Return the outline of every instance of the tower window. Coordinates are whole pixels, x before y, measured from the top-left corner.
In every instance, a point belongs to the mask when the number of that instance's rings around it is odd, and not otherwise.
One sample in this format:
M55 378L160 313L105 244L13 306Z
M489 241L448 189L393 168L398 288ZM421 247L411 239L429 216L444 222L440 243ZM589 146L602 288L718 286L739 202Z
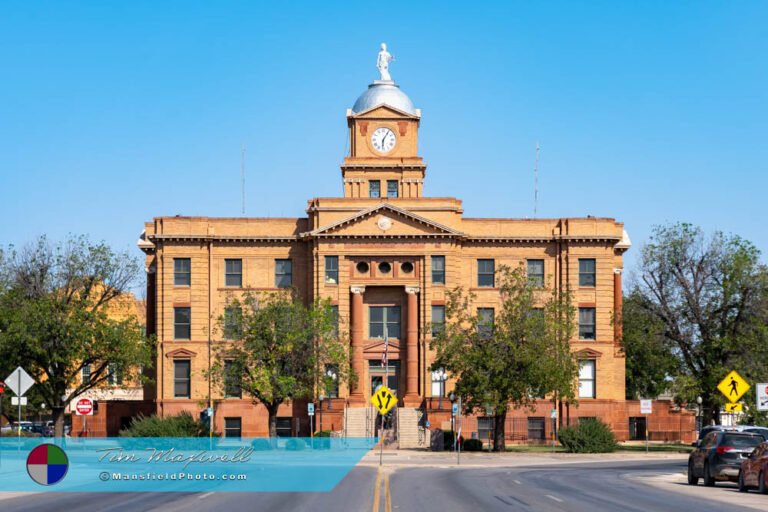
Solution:
M292 261L289 259L275 259L275 286L278 288L288 288L292 286Z
M242 259L225 259L225 285L228 287L242 287Z
M390 198L397 198L398 196L398 181L396 180L387 180L387 197Z
M174 286L190 286L191 280L191 258L174 258Z
M478 269L478 287L494 287L495 283L495 260L491 259L477 259Z
M328 284L338 284L338 256L325 256L325 282Z
M174 339L181 340L189 340L191 337L191 307L174 307Z
M595 259L579 259L579 286L584 287L596 287L596 268Z
M445 284L445 256L432 256L431 261L432 265L432 284Z
M596 340L595 323L595 308L588 307L586 308L579 308L579 339L584 340Z
M527 262L527 270L528 280L531 286L538 288L544 287L544 260L538 259L529 259Z
M370 338L384 338L386 330L387 337L400 339L400 306L371 306L369 310L370 315L369 330L369 334Z
M369 180L369 198L381 198L380 182L379 180Z

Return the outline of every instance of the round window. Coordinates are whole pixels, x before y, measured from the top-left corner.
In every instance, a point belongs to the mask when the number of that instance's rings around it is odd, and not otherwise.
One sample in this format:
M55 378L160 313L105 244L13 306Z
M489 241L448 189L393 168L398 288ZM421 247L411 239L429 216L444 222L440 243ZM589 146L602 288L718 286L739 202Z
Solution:
M414 265L410 262L405 262L401 264L401 268L402 272L407 274L412 273L414 269Z
M378 266L379 271L383 274L388 274L392 269L391 264L387 262L380 262Z
M361 274L365 274L368 273L370 268L368 263L363 261L356 263L356 268L357 272Z

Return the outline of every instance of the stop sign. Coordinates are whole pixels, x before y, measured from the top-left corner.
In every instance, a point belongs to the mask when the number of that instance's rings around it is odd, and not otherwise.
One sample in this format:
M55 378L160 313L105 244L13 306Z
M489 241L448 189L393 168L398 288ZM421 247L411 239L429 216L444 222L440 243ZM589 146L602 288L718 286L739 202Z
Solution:
M85 416L89 415L93 415L93 401L88 398L82 398L77 401L75 407L75 411L77 415Z

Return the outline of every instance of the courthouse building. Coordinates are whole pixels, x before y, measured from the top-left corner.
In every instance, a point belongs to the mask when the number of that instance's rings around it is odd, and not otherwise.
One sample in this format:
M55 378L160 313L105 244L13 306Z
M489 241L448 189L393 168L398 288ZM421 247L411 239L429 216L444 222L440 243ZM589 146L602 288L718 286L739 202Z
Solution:
M361 435L373 435L373 414L367 399L388 373L388 383L399 399L394 435L403 447L425 444L425 428L444 428L450 418L451 379L431 369L434 354L429 350L430 324L444 321L447 290L459 286L474 293L479 313L490 316L501 306L496 271L502 266L525 265L531 278L574 291L578 327L571 346L580 361L579 407L557 408L559 417L600 417L611 423L620 438L627 438L629 415L639 416L636 404L625 401L625 360L618 342L621 324L611 321L621 308L623 255L631 245L622 223L612 218L476 218L466 216L460 198L427 196L427 167L418 149L422 113L393 80L374 80L346 112L350 151L341 165L343 196L309 198L304 218L269 218L158 217L146 223L138 245L145 254L148 274L147 331L157 334L156 394L153 398L159 415L170 415L185 410L197 416L213 396L216 430L228 435L259 436L268 434L267 411L247 396L228 396L206 377L214 344L226 343L217 325L229 298L245 291L272 291L294 286L305 301L329 297L339 314L341 331L348 334L352 365L359 378L353 387L342 386L319 405L314 427ZM280 435L309 434L306 401L281 406L278 424ZM551 401L542 401L535 412L514 409L509 416L526 422L534 437L549 435ZM464 432L483 430L482 418L466 417ZM381 367L385 328L389 339L389 368Z

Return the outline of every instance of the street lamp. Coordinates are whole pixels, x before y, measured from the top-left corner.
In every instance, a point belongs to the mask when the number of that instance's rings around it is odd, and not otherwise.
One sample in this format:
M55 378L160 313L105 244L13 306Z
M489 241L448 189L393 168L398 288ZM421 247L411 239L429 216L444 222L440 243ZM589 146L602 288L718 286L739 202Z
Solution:
M445 393L445 382L447 377L447 373L446 373L444 368L439 368L437 371L433 372L433 379L437 380L439 387L439 397L438 410L442 410L442 400Z
M697 404L697 414L698 418L697 425L697 431L700 431L702 426L703 421L702 412L702 404L703 400L701 396L697 396L696 400Z
M335 391L335 385L337 378L337 374L332 370L334 369L329 369L326 371L326 375L333 381L333 388ZM332 401L329 396L328 405L328 410L332 410Z

